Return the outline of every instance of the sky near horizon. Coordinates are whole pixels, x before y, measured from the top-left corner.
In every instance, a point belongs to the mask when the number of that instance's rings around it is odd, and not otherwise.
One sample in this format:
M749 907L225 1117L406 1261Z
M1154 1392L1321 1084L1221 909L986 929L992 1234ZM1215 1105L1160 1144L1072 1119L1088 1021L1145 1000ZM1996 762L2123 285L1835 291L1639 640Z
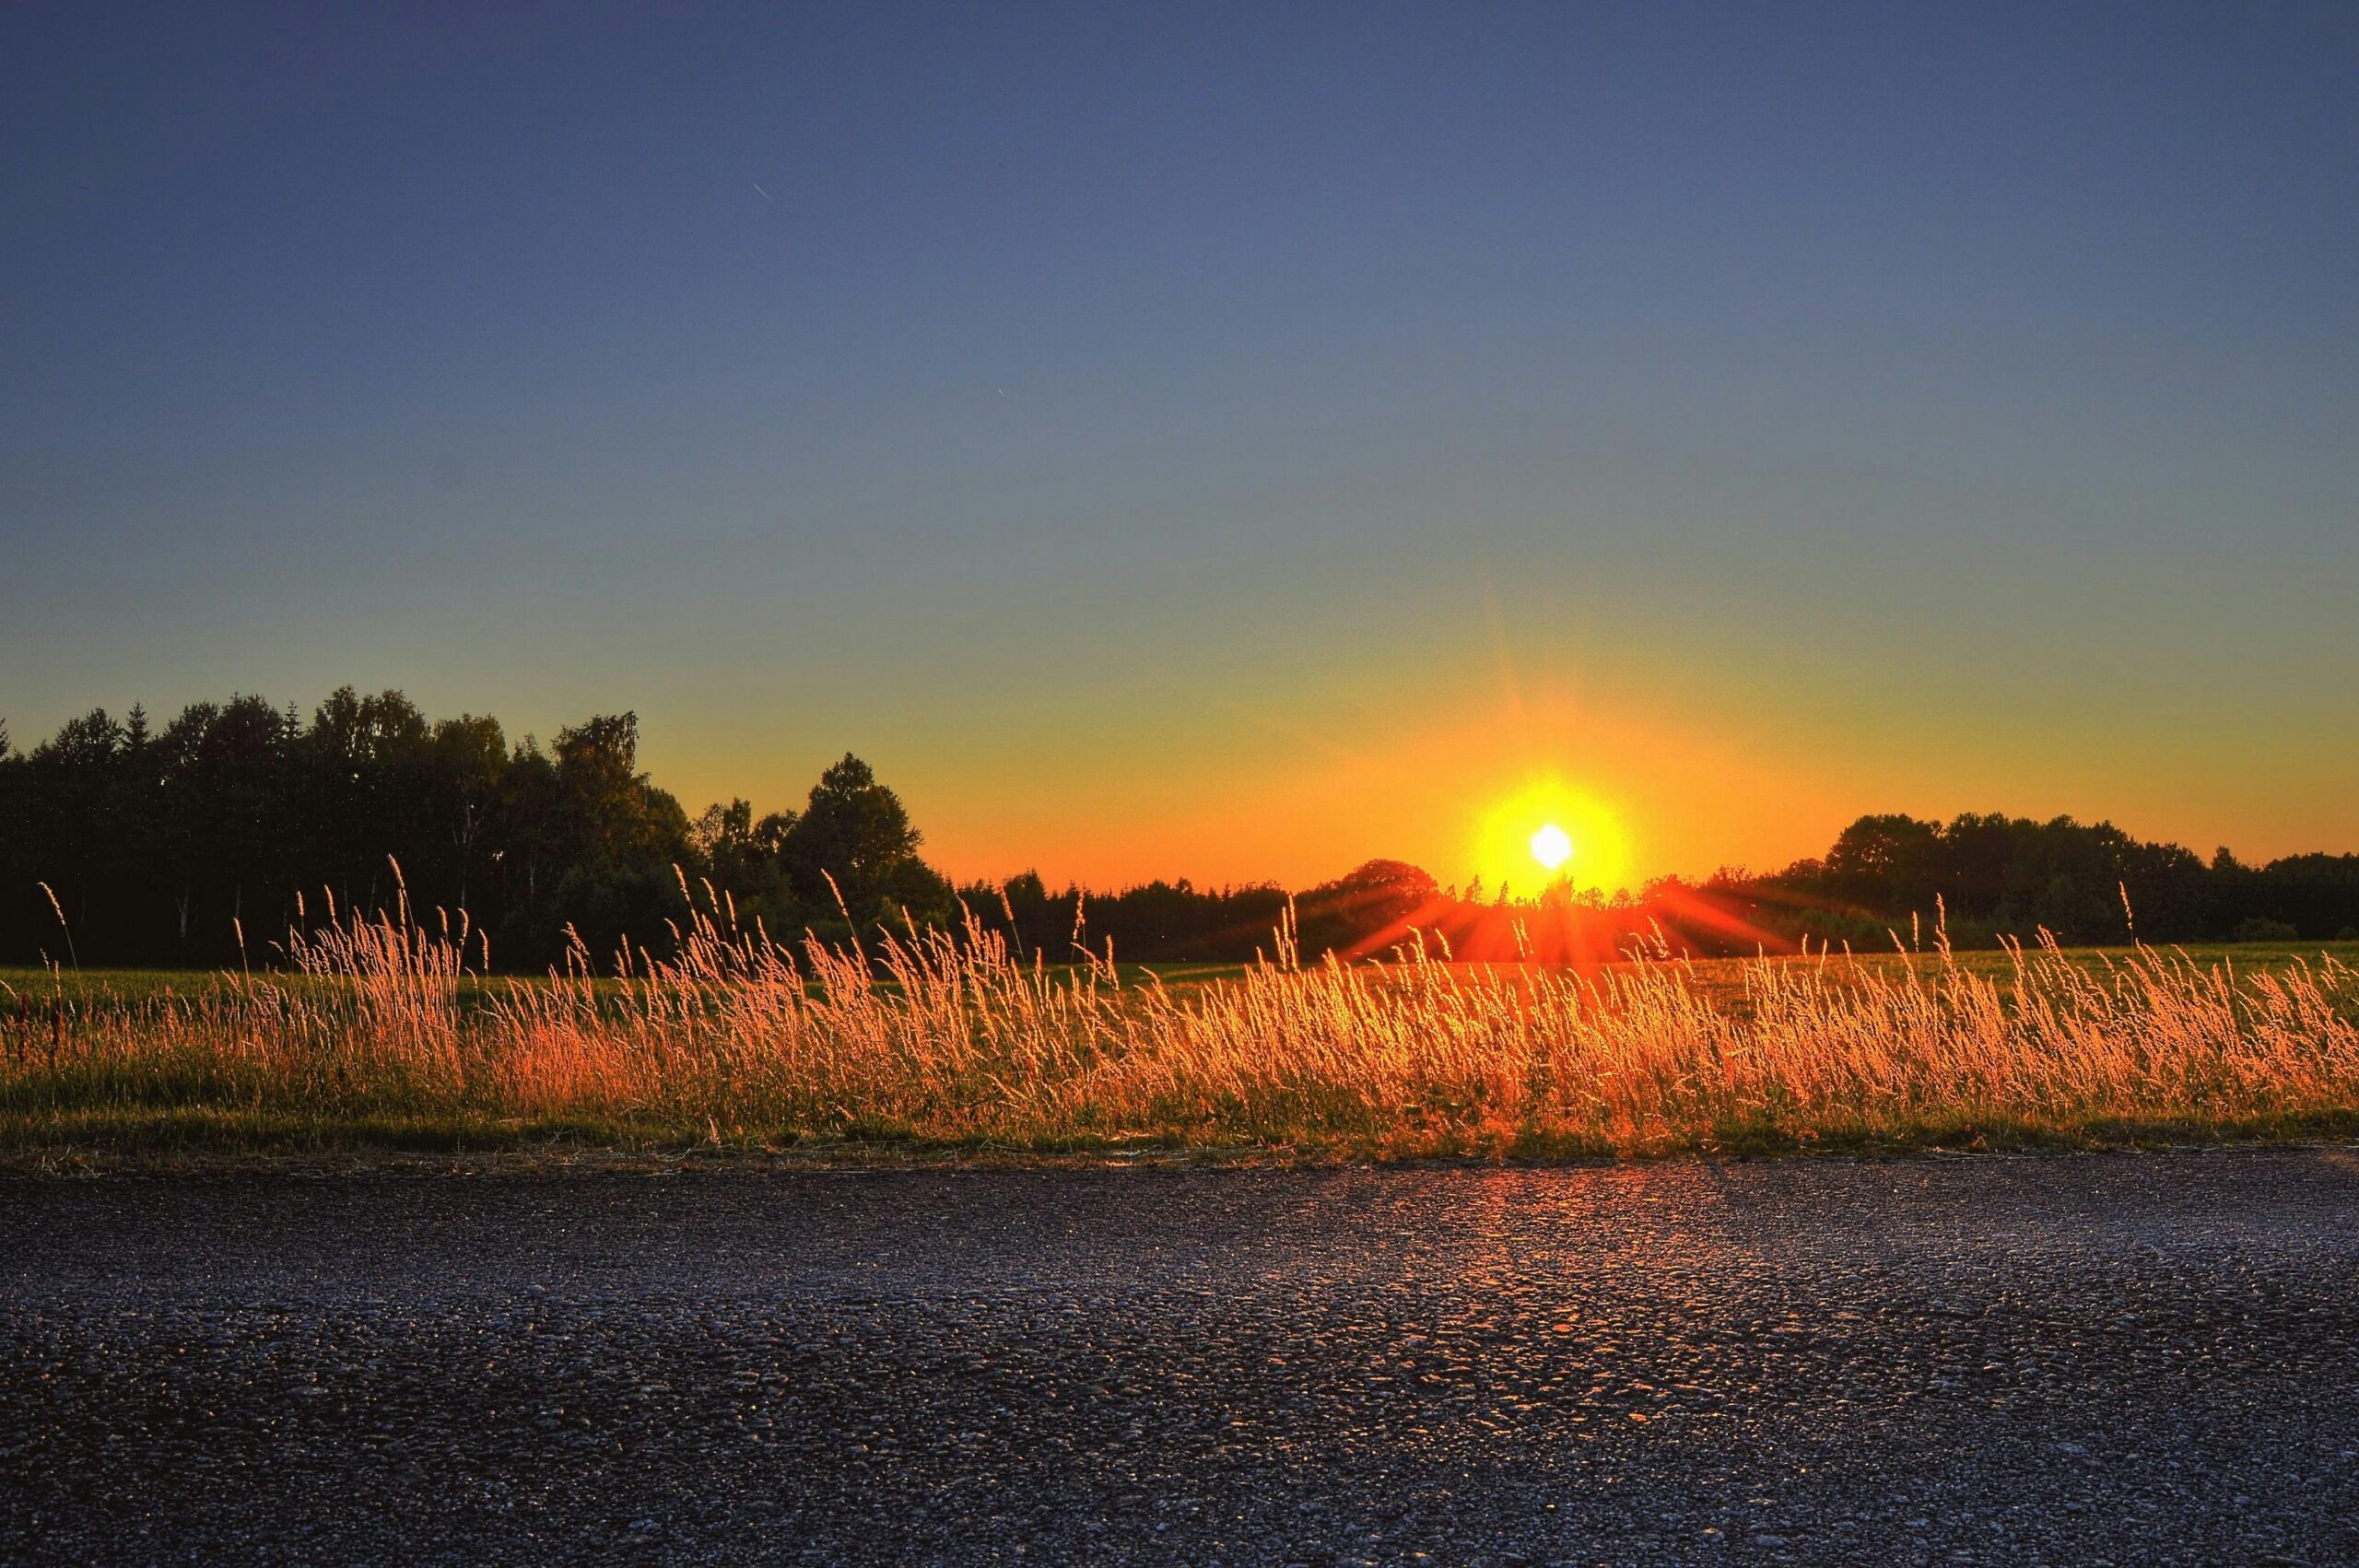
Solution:
M1312 883L1378 854L1496 879L1482 843L1504 806L1555 787L1610 825L1620 877L1785 862L1865 811L2063 813L2247 858L2359 847L2359 11L2292 6L136 6L32 3L0 11L0 708L21 746L76 712L256 692L309 708L334 685L400 686L432 715L491 711L518 733L636 708L648 766L693 810L733 795L785 807L847 749L900 790L952 874Z

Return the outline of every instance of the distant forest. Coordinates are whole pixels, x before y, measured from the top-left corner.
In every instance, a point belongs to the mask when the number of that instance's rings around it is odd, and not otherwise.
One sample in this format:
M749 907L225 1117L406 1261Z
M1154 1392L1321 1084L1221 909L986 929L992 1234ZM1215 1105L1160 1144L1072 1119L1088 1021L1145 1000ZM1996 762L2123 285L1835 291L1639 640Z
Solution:
M2359 855L2303 854L2256 866L2133 838L2109 825L1967 814L1944 824L1892 814L1860 817L1821 856L1762 875L1727 870L1697 883L1669 877L1610 898L1557 890L1520 903L1441 885L1419 868L1383 860L1293 895L1271 883L1200 889L1184 880L1103 892L1050 888L1037 874L957 888L921 859L922 837L897 794L852 755L826 769L799 809L759 815L743 800L690 815L639 767L636 715L595 716L542 743L481 716L429 720L397 690L364 696L345 687L304 717L252 696L192 706L158 730L136 706L121 720L96 710L19 753L0 723L0 962L192 967L267 963L296 925L394 907L396 863L414 913L467 910L493 969L534 972L559 963L575 938L605 967L623 944L663 954L686 910L683 883L780 941L875 942L883 932L975 919L1054 963L1089 952L1126 961L1236 961L1267 951L1291 907L1303 954L1378 954L1412 941L1463 959L1604 960L1637 945L1709 956L1831 942L1869 950L1931 938L1937 909L1957 947L2048 931L2066 943L2118 943L2134 934L2147 942L2336 940L2359 937Z

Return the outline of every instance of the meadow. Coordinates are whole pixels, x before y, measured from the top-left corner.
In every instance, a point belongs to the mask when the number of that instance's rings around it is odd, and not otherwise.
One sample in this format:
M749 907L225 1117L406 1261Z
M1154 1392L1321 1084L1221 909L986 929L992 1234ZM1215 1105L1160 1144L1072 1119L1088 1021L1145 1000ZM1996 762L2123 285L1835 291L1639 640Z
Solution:
M865 952L776 944L711 911L692 918L672 959L629 954L603 967L578 948L559 973L527 980L469 972L464 931L390 916L290 936L273 969L223 973L0 971L0 1156L18 1165L455 1153L772 1155L798 1159L1214 1157L1303 1160L1461 1157L1539 1160L1672 1153L2036 1147L2341 1137L2359 1131L2359 947L1949 951L1937 931L1926 952L1691 962L1658 950L1591 971L1461 963L1413 945L1375 962L1304 961L1283 929L1262 962L1239 967L1050 965L979 927L880 937Z

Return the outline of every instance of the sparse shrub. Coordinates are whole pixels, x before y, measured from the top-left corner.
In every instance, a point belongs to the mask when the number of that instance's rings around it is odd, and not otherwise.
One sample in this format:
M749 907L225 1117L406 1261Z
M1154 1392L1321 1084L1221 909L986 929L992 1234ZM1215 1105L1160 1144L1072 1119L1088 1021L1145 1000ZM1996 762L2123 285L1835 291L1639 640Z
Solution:
M2285 943L2299 940L2298 930L2290 923L2263 917L2252 917L2242 921L2236 929L2235 939L2239 943Z

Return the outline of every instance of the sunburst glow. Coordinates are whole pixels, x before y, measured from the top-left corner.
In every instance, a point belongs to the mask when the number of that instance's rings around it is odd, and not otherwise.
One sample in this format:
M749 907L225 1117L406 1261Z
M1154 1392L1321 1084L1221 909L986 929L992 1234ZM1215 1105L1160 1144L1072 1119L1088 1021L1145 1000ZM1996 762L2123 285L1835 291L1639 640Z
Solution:
M1541 884L1561 879L1579 888L1609 891L1625 884L1631 874L1631 843L1619 813L1595 793L1545 778L1511 792L1486 811L1475 826L1470 860L1486 888L1496 891L1503 886L1524 895L1541 891Z

